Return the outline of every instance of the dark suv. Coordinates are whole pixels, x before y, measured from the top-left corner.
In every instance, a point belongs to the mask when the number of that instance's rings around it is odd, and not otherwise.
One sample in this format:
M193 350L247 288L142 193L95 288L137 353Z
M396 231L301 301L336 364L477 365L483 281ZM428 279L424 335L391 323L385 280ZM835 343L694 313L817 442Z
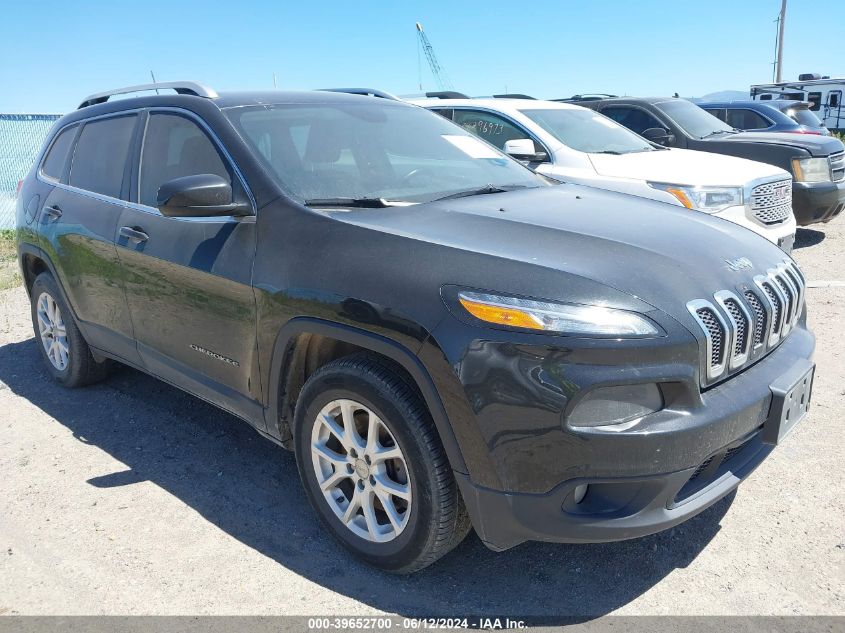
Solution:
M798 224L802 226L832 220L845 209L845 147L836 137L769 132L740 132L687 100L676 98L644 98L622 97L577 102L578 104L598 111L650 140L670 146L729 155L767 163L784 169L793 175L793 210Z
M673 526L708 507L736 487L808 410L814 338L805 326L803 274L777 247L749 231L669 205L574 185L555 186L438 115L396 100L332 92L216 93L195 83L157 84L180 93L112 100L112 92L93 96L58 122L20 192L17 222L20 257L38 345L51 375L68 388L104 378L115 361L143 370L241 417L267 438L295 451L306 495L329 530L361 559L395 573L421 569L451 549L473 528L496 551L530 540L585 542L632 538Z

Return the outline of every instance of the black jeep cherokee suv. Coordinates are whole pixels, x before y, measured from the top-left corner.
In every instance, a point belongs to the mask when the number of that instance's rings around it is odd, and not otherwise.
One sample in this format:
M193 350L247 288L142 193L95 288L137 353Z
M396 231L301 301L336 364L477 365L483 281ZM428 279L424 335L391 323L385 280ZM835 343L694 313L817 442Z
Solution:
M488 546L499 551L527 540L582 542L627 539L671 527L720 500L757 466L808 409L814 338L805 326L803 274L778 248L747 230L667 205L580 186L554 186L435 113L387 98L328 92L217 93L198 84L176 83L177 94L113 100L110 93L93 96L58 122L20 192L18 215L19 251L38 344L49 372L66 387L84 385L104 377L114 360L141 369L241 417L267 437L296 452L299 474L316 512L340 542L371 564L399 573L421 569L448 551L473 527Z

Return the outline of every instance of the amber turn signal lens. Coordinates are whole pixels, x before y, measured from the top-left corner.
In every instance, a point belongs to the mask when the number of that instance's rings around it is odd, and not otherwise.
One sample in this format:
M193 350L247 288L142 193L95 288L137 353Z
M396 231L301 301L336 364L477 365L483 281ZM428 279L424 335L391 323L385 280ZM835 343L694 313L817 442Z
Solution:
M682 205L688 209L693 209L694 207L693 203L684 191L676 188L667 188L666 191L676 197L680 201Z
M477 318L485 322L515 327L540 330L543 329L542 325L531 315L516 308L486 304L469 300L464 297L460 297L460 302L465 309L471 314Z

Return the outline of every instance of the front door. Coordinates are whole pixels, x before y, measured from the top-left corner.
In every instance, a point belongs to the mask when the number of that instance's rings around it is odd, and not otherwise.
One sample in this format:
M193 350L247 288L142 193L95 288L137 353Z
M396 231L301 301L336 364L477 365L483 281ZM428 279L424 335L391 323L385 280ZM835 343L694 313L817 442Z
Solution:
M262 426L257 366L255 299L250 283L255 244L254 217L174 218L163 216L155 206L159 185L176 177L211 173L227 178L235 188L241 186L229 164L199 122L186 114L152 111L147 118L140 158L134 206L123 211L116 228L117 251L125 274L125 289L139 352L148 371Z

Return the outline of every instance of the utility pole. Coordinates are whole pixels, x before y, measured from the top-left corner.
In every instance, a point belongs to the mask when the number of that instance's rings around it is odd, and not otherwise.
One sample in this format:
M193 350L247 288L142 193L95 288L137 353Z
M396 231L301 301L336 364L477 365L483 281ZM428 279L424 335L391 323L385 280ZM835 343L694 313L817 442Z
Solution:
M778 20L778 38L776 60L775 84L782 82L782 73L783 51L784 39L785 21L787 5L787 0L782 0L782 4L780 14Z

